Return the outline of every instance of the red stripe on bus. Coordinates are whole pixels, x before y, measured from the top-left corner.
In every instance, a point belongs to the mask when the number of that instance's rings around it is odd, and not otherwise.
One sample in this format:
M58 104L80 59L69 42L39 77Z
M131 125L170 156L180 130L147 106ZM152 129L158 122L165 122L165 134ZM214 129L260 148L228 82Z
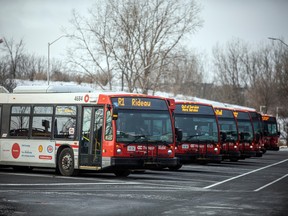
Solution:
M68 145L70 146L74 149L78 149L80 147L77 145ZM57 144L56 142L55 146L58 147L59 147L64 144Z

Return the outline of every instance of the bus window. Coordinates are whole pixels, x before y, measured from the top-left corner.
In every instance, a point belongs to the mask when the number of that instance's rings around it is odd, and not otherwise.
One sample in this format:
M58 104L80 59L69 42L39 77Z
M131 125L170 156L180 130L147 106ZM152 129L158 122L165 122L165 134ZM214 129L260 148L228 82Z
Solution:
M29 130L29 126L31 107L29 106L13 106L11 110L10 126L9 133L10 136L23 136L28 137Z
M109 110L107 110L106 115L106 121L105 136L105 140L112 140L112 122L111 111Z
M75 134L76 122L76 115L77 111L76 106L56 106L55 118L54 125L54 137L57 138L63 138L74 139L76 132Z
M51 135L51 129L52 123L53 107L35 106L34 108L32 122L32 137L50 137Z

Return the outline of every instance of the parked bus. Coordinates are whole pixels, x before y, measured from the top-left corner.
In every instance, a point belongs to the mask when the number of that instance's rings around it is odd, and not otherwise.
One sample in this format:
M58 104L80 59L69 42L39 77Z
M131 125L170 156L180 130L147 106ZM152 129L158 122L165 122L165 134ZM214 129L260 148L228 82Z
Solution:
M280 131L279 133L276 117L270 115L264 114L262 114L264 136L263 141L264 139L264 145L267 150L274 150L278 151L279 149L278 143L279 141Z
M241 158L243 159L256 156L256 151L254 142L255 142L254 130L253 125L251 118L251 117L248 111L238 109L235 109L233 113L237 120L238 129L239 129L240 140L239 145L239 149L241 153Z
M140 94L116 93L101 93L82 91L77 88L73 94L74 87L49 86L35 87L17 87L13 93L0 93L0 165L12 166L16 169L35 167L55 168L57 173L67 176L75 175L80 170L108 171L114 172L116 176L128 176L131 169L147 169L162 166L177 166L177 160L175 156L175 140L174 121L172 117L172 112L175 107L174 100L165 98Z
M255 111L249 111L252 120L255 136L255 142L256 156L261 157L264 152L265 154L266 150L264 144L263 127L262 118L261 114Z
M229 160L234 162L238 161L241 155L241 154L239 150L239 134L238 130L237 121L233 113L233 110L228 108L218 107L214 107L215 112L218 118L218 122L220 130L221 140L221 154L224 160L225 159L229 159Z
M213 162L218 162L222 160L220 153L220 139L219 130L215 113L213 108L211 105L197 102L180 101L176 101L175 117L175 121L176 127L182 130L182 141L177 144L176 149L176 156L180 160L180 164L176 167L169 167L172 169L177 169L181 168L182 164L185 164L198 161L202 163Z

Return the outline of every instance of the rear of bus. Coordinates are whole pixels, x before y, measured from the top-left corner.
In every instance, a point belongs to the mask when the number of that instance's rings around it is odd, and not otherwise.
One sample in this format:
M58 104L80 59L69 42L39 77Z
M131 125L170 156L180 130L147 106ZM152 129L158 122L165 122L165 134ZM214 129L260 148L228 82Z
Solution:
M279 146L278 145L280 133L278 129L276 117L270 115L264 114L262 114L263 126L263 130L264 136L263 141L264 139L264 145L265 149L270 150L274 150L278 151L279 150Z
M113 168L124 171L128 169L151 169L177 165L177 158L175 158L175 139L174 124L172 116L172 112L175 107L174 100L154 96L136 95L129 96L127 95L111 96L111 102L113 109L113 120L112 124L113 135L110 140L102 144L105 151L103 149L103 155Z
M222 160L222 156L220 154L220 136L216 116L213 108L211 105L199 103L198 102L176 101L175 117L175 121L176 127L182 130L182 141L177 144L176 149L176 158L177 156L182 164L194 162L206 163L209 162L219 162Z
M237 122L233 113L233 109L218 107L214 107L215 112L218 118L218 122L220 130L221 140L221 152L223 159L228 159L235 162L239 159L241 154L239 150L239 135L238 131Z
M254 139L254 131L252 121L250 115L248 111L240 110L236 110L233 112L236 119L237 119L237 123L239 132L240 140L239 145L239 149L241 153L241 159L243 159L256 156L256 152L254 144L255 140Z

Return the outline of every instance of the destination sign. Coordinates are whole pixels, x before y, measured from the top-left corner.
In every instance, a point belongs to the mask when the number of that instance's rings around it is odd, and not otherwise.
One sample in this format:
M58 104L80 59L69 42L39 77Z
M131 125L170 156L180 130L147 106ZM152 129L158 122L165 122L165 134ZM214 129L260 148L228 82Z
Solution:
M162 99L138 97L120 97L116 98L112 98L112 103L120 108L129 109L144 109L163 110L167 110L168 108L165 100Z
M186 103L184 104L176 104L175 114L176 113L196 114L209 115L214 115L213 107L199 104L190 104Z
M219 119L220 118L234 118L233 112L232 110L228 110L224 109L215 108L215 112Z
M239 120L250 120L250 117L248 112L237 112L235 111L233 112L235 117Z

